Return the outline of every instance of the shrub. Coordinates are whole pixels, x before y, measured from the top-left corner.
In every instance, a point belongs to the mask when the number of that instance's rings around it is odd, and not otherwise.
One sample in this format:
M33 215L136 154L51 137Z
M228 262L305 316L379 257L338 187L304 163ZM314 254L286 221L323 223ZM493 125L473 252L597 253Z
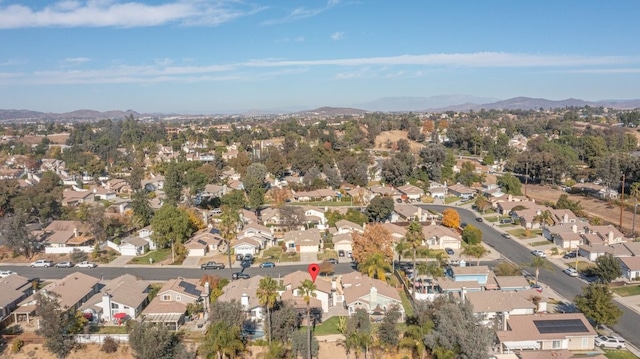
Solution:
M118 348L118 344L116 340L109 336L107 336L104 340L103 345L102 343L101 351L105 352L106 353L112 353L116 352Z
M11 351L13 353L17 353L21 350L24 345L24 341L20 340L21 339L17 339L12 342Z

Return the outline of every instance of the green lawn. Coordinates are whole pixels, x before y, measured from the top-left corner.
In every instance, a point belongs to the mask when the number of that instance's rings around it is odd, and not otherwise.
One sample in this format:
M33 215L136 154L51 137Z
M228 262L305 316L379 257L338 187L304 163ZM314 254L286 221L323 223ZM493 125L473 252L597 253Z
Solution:
M529 236L526 236L526 229L522 228L519 228L508 231L511 235L520 239L527 239L534 238L542 234L542 231L538 229L536 230L531 230Z
M326 259L333 258L338 258L337 252L335 250L331 250L325 249L326 250L322 253L319 253L318 256L318 260L321 261L328 260Z
M144 256L138 257L133 258L128 264L150 264L149 258L153 258L153 263L157 263L165 260L171 256L171 248L165 248L157 250L150 252Z
M531 243L529 244L534 247L538 246L541 246L550 244L550 242L545 240L546 241L539 241Z
M300 254L298 253L282 253L280 256L280 262L299 262L300 260Z
M323 322L315 326L314 335L318 336L336 334L340 334L338 330L339 320L340 317L334 316ZM306 327L302 329L306 331Z
M583 272L589 269L590 268L597 266L593 263L582 261L578 261L577 265L577 269L576 267L576 263L575 261L571 261L567 263L570 267L571 267L578 270L579 272Z
M640 285L634 285L630 286L614 287L610 288L613 292L619 295L624 297L629 296L640 295Z
M449 204L457 201L461 199L460 198L455 196L449 196L445 197L445 204Z
M639 359L634 354L629 351L625 350L613 350L605 349L604 352L605 356L609 359Z
M402 300L402 305L404 309L406 317L414 315L413 314L413 308L410 301L405 292L405 291L400 289L398 291Z
M497 216L487 216L489 217L484 217L484 220L488 221L486 222L490 222L494 223L497 222L499 217Z

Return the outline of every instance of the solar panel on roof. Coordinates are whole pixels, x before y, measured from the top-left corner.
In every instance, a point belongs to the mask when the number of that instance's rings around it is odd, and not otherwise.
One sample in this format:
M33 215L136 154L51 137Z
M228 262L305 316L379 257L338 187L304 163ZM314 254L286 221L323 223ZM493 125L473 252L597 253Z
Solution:
M185 292L196 296L200 296L201 292L202 291L197 290L195 285L194 284L183 281L181 281L179 285L180 287L184 288L184 290Z
M589 332L589 330L580 319L559 319L557 320L534 320L533 322L540 334L570 333L578 333Z

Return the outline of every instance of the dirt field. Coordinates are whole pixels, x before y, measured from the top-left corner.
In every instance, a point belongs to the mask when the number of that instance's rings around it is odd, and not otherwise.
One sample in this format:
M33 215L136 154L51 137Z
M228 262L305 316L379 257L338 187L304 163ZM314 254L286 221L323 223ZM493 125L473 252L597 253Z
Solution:
M573 201L579 201L587 214L591 216L598 217L604 221L618 226L620 222L620 207L598 199L577 195L569 194L569 198ZM547 186L535 185L527 185L527 195L538 202L542 202L547 201L556 202L561 195L567 193L560 190L553 189ZM626 208L623 212L623 221L622 226L627 232L631 232L633 217L633 211ZM636 224L636 228L640 227L640 222ZM637 221L640 221L640 216L638 216Z
M396 131L385 131L381 133L376 137L375 144L375 150L389 150L386 146L387 141L388 141L394 144L401 139L407 139L407 131L394 130ZM420 149L425 146L414 141L409 140L411 151L416 153L420 151Z

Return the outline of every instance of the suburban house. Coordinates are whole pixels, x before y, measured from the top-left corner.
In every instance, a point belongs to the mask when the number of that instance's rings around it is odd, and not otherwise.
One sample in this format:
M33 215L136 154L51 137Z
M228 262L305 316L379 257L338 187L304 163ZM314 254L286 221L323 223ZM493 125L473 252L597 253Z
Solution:
M353 238L351 233L340 233L334 235L332 239L333 244L336 251L343 251L347 253L352 251Z
M406 234L406 228L392 223L383 223L383 227L390 232L393 239L392 238L393 243L398 242L404 238Z
M526 278L522 276L493 276L495 282L500 291L524 291L530 289L530 285Z
M416 186L410 184L406 184L397 188L397 190L401 193L408 199L411 201L420 201L421 197L424 196L424 190Z
M574 350L592 350L597 333L582 313L566 313L562 314L540 314L509 316L502 331L496 332L501 352L511 352L519 350L559 350L563 349Z
M558 223L552 226L546 226L542 232L542 236L548 240L553 241L555 235L567 233L575 233L584 234L584 228L578 228L578 225L574 223Z
M473 198L476 192L475 190L459 183L456 184L451 186L448 186L447 191L449 195L452 195L460 198L465 200Z
M99 292L99 279L79 272L74 272L61 279L54 281L39 291L44 295L51 295L56 296L60 307L73 311L77 310L90 298ZM20 306L29 307L33 306L33 309L35 309L36 300L34 294L20 303Z
M292 191L292 196L295 201L303 202L314 201L314 200L321 201L334 201L337 197L337 192L331 189L320 189L312 191L299 191L301 192Z
M88 226L79 221L75 221L53 220L44 230L46 247L45 248L45 253L69 253L76 249L86 252L93 251L92 245L94 241L94 237L90 233Z
M131 237L123 240L119 246L118 245L118 250L122 256L137 256L144 255L149 249L149 241L139 237Z
M636 281L640 280L640 256L634 256L632 257L619 257L620 266L622 270L622 276L628 280L632 281Z
M571 210L567 209L549 209L549 210L553 217L554 222L557 224L573 223L577 223L578 221L577 217Z
M469 302L473 308L473 312L482 319L484 324L489 325L495 320L517 315L527 315L534 314L537 308L532 299L535 296L540 295L534 290L529 290L529 293L519 292L511 292L495 291L481 291L464 293L464 300Z
M391 217L391 222L407 222L411 221L416 220L421 222L426 221L427 214L423 212L422 208L411 204L401 203L394 203L394 211Z
M373 319L379 319L393 306L397 308L401 314L401 322L405 316L401 298L397 290L383 281L371 278L358 272L351 272L340 276L336 280L336 303L341 303L347 309L350 315L354 314L357 309L365 309Z
M199 284L199 280L195 279L187 279L179 277L168 281L159 291L148 306L142 312L143 319L148 322L159 323L168 326L170 330L177 330L184 322L187 305L203 301L208 304L209 296L208 282L203 286Z
M322 239L319 229L315 228L307 230L290 231L285 233L283 240L287 251L291 252L306 253L318 253L321 245Z
M263 248L266 244L266 242L274 242L275 238L270 228L264 226L257 223L249 223L244 226L238 235L238 238L254 237L258 237L263 238L259 241L262 243L263 241Z
M121 319L128 318L132 319L140 315L143 309L149 302L149 283L141 279L130 274L125 274L108 282L101 290L88 300L80 309L84 313L86 317L94 318L94 321L112 321L122 315Z
M612 225L602 225L598 226L589 226L585 228L587 230L585 234L595 234L599 237L602 244L612 245L613 244L625 242L626 240L623 233L618 230L617 228ZM596 244L595 238L588 241L590 245L591 244Z
M488 198L500 198L504 196L505 194L502 190L499 185L495 184L483 184L482 187L482 195Z
M233 242L231 247L233 248L236 255L249 255L253 256L259 253L260 249L262 248L261 243L256 237L247 237L243 238L239 238L237 241Z
M462 292L470 293L471 292L481 291L484 290L484 286L480 284L477 280L462 280L456 281L451 278L447 277L444 277L435 279L436 287L437 291L444 294L457 294L462 295Z
M76 207L83 203L92 203L94 200L94 194L89 191L78 191L71 189L65 189L63 192L63 198L61 202L62 206L67 207Z
M216 300L223 302L239 301L243 309L247 315L247 318L254 321L259 321L263 320L265 314L263 311L264 306L260 304L256 293L259 286L259 282L264 277L257 275L245 280L239 280L231 282L223 288L223 294Z
M219 231L209 228L197 232L188 240L185 243L185 247L188 251L188 257L197 256L201 257L206 255L209 251L217 251L223 244L224 240L218 232Z
M455 231L449 228L435 224L423 226L422 231L425 239L423 244L430 249L443 249L448 248L457 249L461 249L461 236Z
M306 303L303 298L301 293L296 289L301 285L303 281L311 278L308 272L296 271L283 276L282 284L286 290L281 295L282 301L291 300L297 309L306 309ZM315 292L316 296L311 298L310 303L311 308L321 308L324 313L329 312L329 307L334 306L334 303L332 289L332 283L329 281L318 277L315 282L316 288Z
M13 274L0 279L0 320L9 316L18 306L18 304L33 293L33 288L31 280L17 274Z
M573 250L577 250L578 246L583 244L584 239L581 234L572 232L564 232L566 233L561 233L553 235L553 241L555 245L561 248L566 249Z
M343 234L344 233L351 233L356 232L363 233L365 229L361 226L353 222L346 220L340 220L335 223L336 230L337 228L337 233Z

